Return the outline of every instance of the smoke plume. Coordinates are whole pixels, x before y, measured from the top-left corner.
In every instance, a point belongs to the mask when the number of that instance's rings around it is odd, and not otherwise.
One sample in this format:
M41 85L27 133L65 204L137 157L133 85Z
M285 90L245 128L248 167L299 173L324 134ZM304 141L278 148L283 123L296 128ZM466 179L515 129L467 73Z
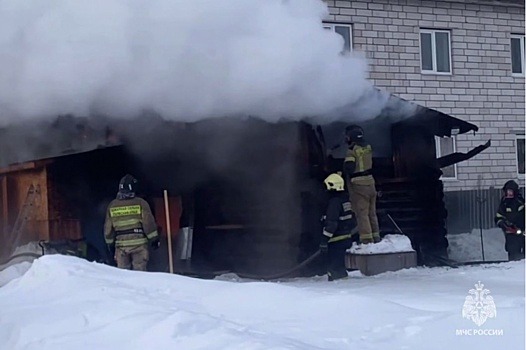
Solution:
M371 84L366 80L367 66L365 59L358 54L342 54L343 40L339 35L323 28L321 22L328 14L327 6L320 0L101 0L80 1L59 0L3 0L0 4L0 124L67 114L80 116L103 115L114 117L135 117L147 111L154 111L169 120L194 121L210 117L254 115L269 121L277 121L283 118L299 119L311 116L330 115L333 110L361 101L362 116L375 113L381 109L377 102L386 98L375 95L370 99ZM369 107L375 111L368 114Z

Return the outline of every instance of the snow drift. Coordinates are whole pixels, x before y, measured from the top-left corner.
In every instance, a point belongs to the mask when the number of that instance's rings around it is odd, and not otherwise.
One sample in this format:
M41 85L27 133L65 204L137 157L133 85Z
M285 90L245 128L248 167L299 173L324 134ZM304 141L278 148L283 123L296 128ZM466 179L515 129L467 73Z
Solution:
M508 261L508 256L505 250L505 236L500 228L484 229L481 235L480 229L474 229L470 232L458 234L449 234L447 237L449 243L448 252L450 258L458 262L481 261ZM484 256L482 253L482 246L484 249Z
M407 236L396 234L391 234L384 236L381 242L374 244L361 244L353 243L352 247L348 250L350 253L357 254L377 254L392 253L411 252L415 250L412 247L411 242Z
M441 268L418 268L368 277L353 273L349 279L332 283L326 282L326 277L287 280L276 283L201 280L175 275L126 271L66 256L45 256L35 261L29 270L0 289L0 349L22 349L171 349L387 349L524 349L524 262L517 262L455 269ZM497 310L497 317L489 319L480 328L472 321L462 317L462 308L468 292L479 280L491 291ZM459 329L484 329L503 330L502 336L456 335Z

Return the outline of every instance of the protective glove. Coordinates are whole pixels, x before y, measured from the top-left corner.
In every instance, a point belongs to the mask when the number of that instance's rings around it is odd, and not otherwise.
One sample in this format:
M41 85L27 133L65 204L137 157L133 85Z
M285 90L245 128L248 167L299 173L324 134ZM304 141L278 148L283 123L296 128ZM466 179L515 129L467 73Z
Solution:
M151 240L150 245L153 250L157 250L160 246L160 241L158 237L156 237Z
M327 254L328 252L328 243L329 237L325 236L327 235L322 235L321 241L320 242L319 249L322 254Z
M508 226L505 232L508 234L514 234L519 235L523 234L523 231L519 228L516 226L512 224L513 225Z

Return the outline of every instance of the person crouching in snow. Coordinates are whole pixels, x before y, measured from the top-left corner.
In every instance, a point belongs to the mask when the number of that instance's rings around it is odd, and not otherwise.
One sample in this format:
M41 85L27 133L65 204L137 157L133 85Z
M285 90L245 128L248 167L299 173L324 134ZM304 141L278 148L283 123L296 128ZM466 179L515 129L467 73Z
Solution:
M506 182L503 188L503 195L495 217L495 224L502 229L505 235L505 249L508 253L508 257L510 261L515 260L520 260L525 258L525 238L524 234L525 226L525 222L524 199L520 193L518 184L512 180Z
M350 248L352 231L356 226L356 220L352 211L348 196L345 190L343 178L339 174L335 173L328 176L324 181L324 183L329 194L329 198L324 223L324 228L320 244L320 249L321 253L326 255L328 280L331 281L347 277L348 276L345 264L345 258L346 250Z

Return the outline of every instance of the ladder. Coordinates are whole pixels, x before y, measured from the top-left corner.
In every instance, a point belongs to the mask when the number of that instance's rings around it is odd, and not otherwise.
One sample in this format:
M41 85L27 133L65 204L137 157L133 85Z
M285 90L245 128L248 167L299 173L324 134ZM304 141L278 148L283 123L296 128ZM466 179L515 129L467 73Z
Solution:
M36 197L40 195L40 185L35 185L31 184L28 189L25 200L21 209L20 210L11 232L11 238L15 240L24 228L26 223L31 217L35 209L36 205Z

